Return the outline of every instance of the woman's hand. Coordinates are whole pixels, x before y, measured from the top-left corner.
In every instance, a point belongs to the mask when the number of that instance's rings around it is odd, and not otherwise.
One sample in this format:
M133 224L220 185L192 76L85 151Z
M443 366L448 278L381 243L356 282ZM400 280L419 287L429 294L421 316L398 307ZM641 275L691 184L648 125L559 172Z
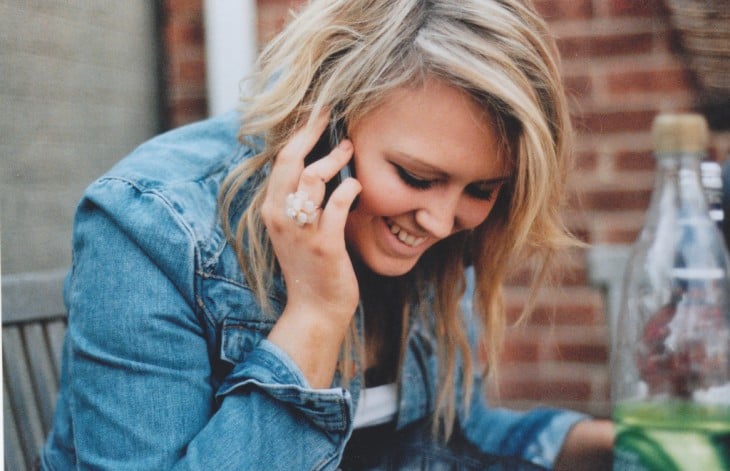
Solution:
M324 112L312 125L299 129L279 153L272 168L262 209L262 217L284 277L287 289L287 304L280 318L269 335L270 340L290 355L299 366L312 387L327 387L331 382L336 366L341 344L357 306L359 296L357 280L345 245L344 230L350 206L362 188L355 179L347 179L335 190L324 208L319 208L325 193L325 182L331 179L352 157L352 143L345 139L328 155L304 168L304 158L324 131L328 121L328 113ZM286 209L288 194L302 191L315 207L313 222L301 224L287 215Z
M608 420L593 419L579 422L573 426L568 435L555 465L555 470L564 470L577 471L584 470L588 471L611 470L613 461L614 424Z

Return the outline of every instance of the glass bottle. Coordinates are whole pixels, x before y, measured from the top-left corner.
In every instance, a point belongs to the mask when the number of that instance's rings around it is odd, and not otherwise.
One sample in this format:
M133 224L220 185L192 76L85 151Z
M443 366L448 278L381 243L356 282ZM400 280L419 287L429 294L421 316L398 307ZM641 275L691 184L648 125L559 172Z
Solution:
M721 166L722 190L722 202L724 214L727 214L723 221L722 231L725 239L726 247L730 248L730 153L729 153Z
M612 388L613 416L616 426L614 470L703 470L730 470L730 282L728 276L730 261L720 231L710 218L699 175L708 140L707 124L702 116L695 114L659 115L654 122L653 129L657 174L645 224L632 250L626 273L616 336L612 346Z
M722 231L724 218L723 197L722 172L722 168L719 163L710 160L701 162L701 180L703 189L708 205L710 218L714 221Z

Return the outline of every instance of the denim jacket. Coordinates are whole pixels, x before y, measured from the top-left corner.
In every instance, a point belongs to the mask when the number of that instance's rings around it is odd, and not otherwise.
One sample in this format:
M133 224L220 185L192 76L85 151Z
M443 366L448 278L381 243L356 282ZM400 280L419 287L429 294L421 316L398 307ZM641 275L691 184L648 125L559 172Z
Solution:
M236 258L218 222L217 197L222 180L234 165L253 155L253 150L236 140L240 117L234 112L168 132L145 143L88 188L78 208L74 224L72 265L63 293L69 316L63 355L62 375L53 428L42 451L41 467L48 470L99 469L335 470L352 430L352 422L361 389L357 378L344 388L337 377L329 389L312 389L293 360L266 338L277 318L263 314L242 274ZM584 416L573 412L548 409L519 412L489 408L477 391L467 416L459 403L459 428L480 448L492 454L515 455L550 468L570 427ZM437 386L434 337L416 321L410 324L400 388L397 426L401 428L432 413ZM287 299L282 282L270 297L278 313ZM471 298L466 295L462 306L469 312Z

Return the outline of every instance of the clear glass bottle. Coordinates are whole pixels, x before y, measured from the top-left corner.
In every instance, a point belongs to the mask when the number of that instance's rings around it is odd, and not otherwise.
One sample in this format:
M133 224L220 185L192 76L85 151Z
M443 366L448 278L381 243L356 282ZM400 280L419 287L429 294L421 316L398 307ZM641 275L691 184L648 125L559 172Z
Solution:
M632 250L627 269L616 335L612 348L612 386L613 416L616 426L614 470L730 470L730 282L728 276L730 261L721 233L709 216L707 204L700 181L700 162L704 157L708 139L707 123L702 116L694 114L658 115L653 126L657 175L645 224Z
M712 161L703 161L701 164L701 180L704 193L707 201L710 218L714 221L722 231L724 218L723 197L722 168L719 163Z

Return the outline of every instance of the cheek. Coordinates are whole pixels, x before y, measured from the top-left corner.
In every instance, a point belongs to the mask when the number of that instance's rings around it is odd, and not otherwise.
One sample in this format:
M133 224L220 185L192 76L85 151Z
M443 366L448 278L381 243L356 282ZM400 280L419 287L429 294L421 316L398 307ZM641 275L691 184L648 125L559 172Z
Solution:
M389 176L381 173L378 179L370 178L366 175L357 177L363 187L359 197L358 209L373 215L384 216L394 216L408 211L412 197L404 190L403 185Z
M501 188L493 194L491 200L481 200L465 197L465 203L463 215L461 222L462 226L466 229L472 229L482 224L490 216L497 206L497 202L503 198L503 193L504 189ZM500 202L500 207L504 206L503 202Z
M376 187L375 191L366 191L364 186L362 191L359 196L359 209L363 212L371 215L384 216L391 216L399 213L398 206L399 198L381 187ZM394 195L390 198L388 198L384 195Z
M462 210L460 219L461 225L464 229L472 229L483 223L488 217L495 205L495 201L494 200L486 202L477 200L477 201L468 202Z

